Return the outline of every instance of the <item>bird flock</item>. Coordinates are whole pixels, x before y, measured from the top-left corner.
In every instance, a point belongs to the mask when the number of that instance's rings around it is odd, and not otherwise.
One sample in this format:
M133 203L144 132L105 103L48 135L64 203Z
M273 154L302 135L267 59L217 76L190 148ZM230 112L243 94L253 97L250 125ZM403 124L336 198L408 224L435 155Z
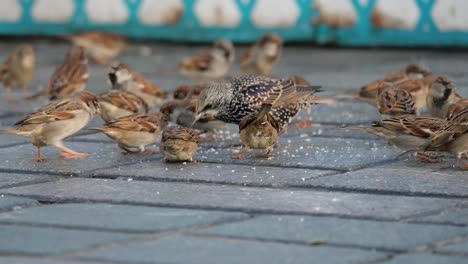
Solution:
M117 143L125 155L143 152L149 154L159 153L169 162L192 161L201 141L214 140L213 134L225 128L226 123L237 124L239 128L239 136L243 149L231 155L233 159L244 159L247 151L251 149L265 150L259 158L271 158L279 138L302 110L306 110L309 117L295 124L299 128L307 128L311 126L310 111L314 105L323 103L330 99L316 97L316 93L322 90L321 86L313 85L300 76L277 78L270 75L271 70L280 60L283 42L282 38L273 33L266 34L243 53L239 58L240 73L232 77L225 76L235 60L235 47L229 40L219 40L208 50L182 61L178 67L179 73L192 79L193 83L179 86L170 94L162 90L124 63L113 63L108 73L109 91L99 95L95 95L85 90L89 76L88 58L101 65L107 65L127 48L126 40L120 36L101 33L84 33L66 38L74 44L66 54L62 65L58 67L49 79L48 90L34 95L29 94L27 87L33 76L35 67L35 54L30 44L19 45L0 69L0 79L7 91L8 104L14 102L11 89L22 88L26 99L33 99L39 96L46 96L52 101L16 123L14 127L0 132L27 137L37 149L36 161L41 162L46 159L40 154L43 146L54 146L61 151L59 156L67 159L86 158L88 154L75 151L63 146L63 140L85 128L96 113L100 117L104 126L89 129L103 133ZM468 100L462 97L447 77L434 75L426 66L419 64L410 64L400 70L387 75L364 86L356 93L337 96L331 99L350 98L364 101L376 107L381 115L381 120L373 123L368 127L344 127L344 129L361 131L374 134L401 149L404 154L413 154L423 162L440 162L439 153L446 152L453 154L461 164L461 169L468 169L468 106ZM155 143L161 135L159 151L144 148ZM420 116L427 111L428 116Z

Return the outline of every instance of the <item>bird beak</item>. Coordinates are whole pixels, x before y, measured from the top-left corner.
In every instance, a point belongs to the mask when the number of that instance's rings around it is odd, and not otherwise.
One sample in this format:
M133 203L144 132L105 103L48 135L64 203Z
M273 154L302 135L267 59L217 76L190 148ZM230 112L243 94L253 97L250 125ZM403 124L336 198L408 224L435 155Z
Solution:
M194 120L191 125L190 127L192 127L200 120L201 116L200 114L199 114L195 116Z

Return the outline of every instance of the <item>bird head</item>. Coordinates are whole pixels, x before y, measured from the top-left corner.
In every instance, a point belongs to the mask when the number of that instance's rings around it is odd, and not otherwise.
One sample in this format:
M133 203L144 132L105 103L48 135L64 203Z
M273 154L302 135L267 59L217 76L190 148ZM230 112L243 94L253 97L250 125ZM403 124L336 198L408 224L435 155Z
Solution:
M430 93L435 100L442 100L446 99L451 95L453 91L453 87L452 82L445 77L440 76L436 78L431 87Z
M210 121L217 120L220 111L225 107L227 100L226 100L229 95L228 86L230 84L224 83L214 83L209 85L206 89L201 92L196 103L195 108L195 118L193 124L199 121L207 122Z
M228 40L220 40L216 42L215 42L213 47L215 51L221 53L221 54L227 61L232 62L233 62L234 58L234 46L232 42Z
M112 85L121 84L132 79L133 77L132 73L126 64L122 63L117 64L119 65L114 65L112 66L110 72L109 70L108 76L109 80Z
M98 97L91 93L87 91L83 91L79 93L78 92L77 96L87 108L90 109L90 112L98 114L100 113L99 101Z

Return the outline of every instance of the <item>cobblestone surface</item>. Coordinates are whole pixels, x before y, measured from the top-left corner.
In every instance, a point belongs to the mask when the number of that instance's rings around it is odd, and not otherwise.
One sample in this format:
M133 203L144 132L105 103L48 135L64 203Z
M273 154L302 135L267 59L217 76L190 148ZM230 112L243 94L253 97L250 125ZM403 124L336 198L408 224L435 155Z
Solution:
M369 105L348 99L329 105L318 105L312 113L313 126L309 129L298 129L292 125L282 137L272 160L260 160L256 151L248 153L248 159L239 161L229 158L239 144L236 126L228 126L227 130L215 135L216 141L203 143L196 157L198 163L165 164L159 155L122 155L116 144L103 135L85 130L65 141L65 145L78 151L89 152L92 156L85 160L62 160L55 148L44 148L45 163L34 162L35 148L23 138L12 136L0 136L0 263L71 263L376 263L468 263L468 174L457 169L458 164L448 155L440 164L423 164L410 158L398 157L400 151L372 135L342 130L341 125L365 125L379 118L377 111ZM411 62L420 61L426 63L434 72L454 79L460 93L468 97L468 76L465 72L468 54L459 51L324 49L301 46L285 48L283 60L274 71L274 75L284 77L290 74L302 75L313 83L324 85L323 96L331 96L356 90L365 83ZM188 81L173 71L180 59L202 50L204 46L164 45L135 43L120 59L168 91ZM38 66L30 91L44 89L55 66L60 63L68 45L63 43L34 40ZM0 129L7 129L26 114L47 102L44 98L34 101L22 101L14 105L0 104ZM106 68L93 65L89 88L93 93L106 91ZM0 61L4 61L17 42L0 43ZM152 56L141 56L141 49L152 49ZM101 126L100 120L96 118L89 126ZM5 89L0 89L0 98L5 100ZM238 66L230 74L235 74Z

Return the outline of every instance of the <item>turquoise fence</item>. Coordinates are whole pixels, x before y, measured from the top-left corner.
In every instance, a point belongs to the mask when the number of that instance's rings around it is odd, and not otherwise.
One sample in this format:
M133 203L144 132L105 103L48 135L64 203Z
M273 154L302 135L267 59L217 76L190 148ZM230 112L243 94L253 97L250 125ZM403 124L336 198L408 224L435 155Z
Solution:
M208 27L201 24L194 10L197 0L182 0L184 6L183 11L177 21L170 25L149 25L141 22L138 13L144 0L121 0L127 8L128 16L125 22L117 24L110 24L96 23L89 19L85 6L88 1L99 1L97 0L70 0L73 4L73 11L69 20L58 23L37 21L31 13L38 0L17 0L21 8L21 14L16 21L2 21L0 16L0 35L60 35L83 31L103 31L120 33L132 38L157 39L162 40L192 42L208 42L223 38L230 39L236 42L251 42L255 40L263 33L275 31L287 41L311 42L321 44L333 44L347 46L447 46L468 47L468 31L440 31L432 17L432 10L436 2L445 0L406 0L415 2L419 11L419 19L415 27L411 29L399 29L377 28L371 23L371 16L378 0L368 0L365 4L358 0L349 0L356 11L357 19L353 24L346 27L336 27L321 23L311 23L320 17L320 11L314 8L314 0L287 0L294 2L300 11L293 26L275 28L258 28L252 21L252 13L257 1L253 0L232 0L240 11L241 19L237 26L231 27L212 26Z

